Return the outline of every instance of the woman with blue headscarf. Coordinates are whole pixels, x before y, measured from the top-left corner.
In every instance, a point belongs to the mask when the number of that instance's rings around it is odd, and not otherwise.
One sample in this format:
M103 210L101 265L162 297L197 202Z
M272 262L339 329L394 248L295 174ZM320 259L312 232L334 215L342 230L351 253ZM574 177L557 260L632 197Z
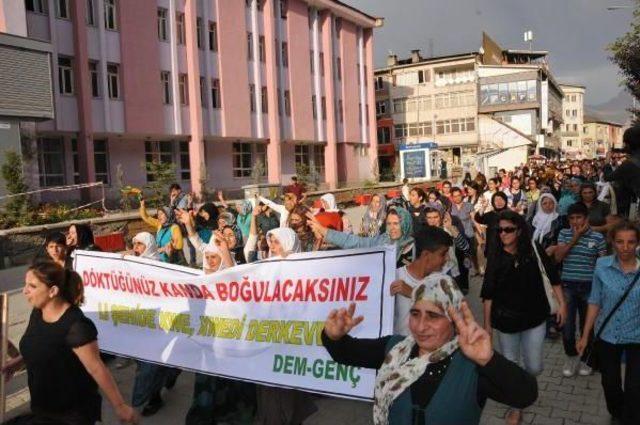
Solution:
M325 242L343 249L372 247L395 244L397 249L396 252L397 268L402 267L413 261L415 250L412 227L412 218L410 213L406 209L397 207L388 211L385 222L386 228L386 232L374 237L362 237L337 231L323 227L315 217L311 214L307 215L309 219L308 223L312 228L317 238L323 238Z

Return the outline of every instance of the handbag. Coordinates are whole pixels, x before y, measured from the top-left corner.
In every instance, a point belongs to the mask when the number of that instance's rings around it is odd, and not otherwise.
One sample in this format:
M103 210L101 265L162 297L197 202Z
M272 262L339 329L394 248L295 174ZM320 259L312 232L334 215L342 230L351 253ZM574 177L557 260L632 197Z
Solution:
M604 320L600 328L591 342L589 349L589 354L586 359L585 363L589 364L591 360L591 356L593 355L595 346L606 326L609 322L612 317L624 302L640 278L640 269L635 275L630 285L611 311Z
M543 282L545 293L550 309L550 314L553 315L557 313L559 309L559 305L554 293L550 280L547 274L536 244L535 241L532 241L533 249L537 259L538 267L540 271Z

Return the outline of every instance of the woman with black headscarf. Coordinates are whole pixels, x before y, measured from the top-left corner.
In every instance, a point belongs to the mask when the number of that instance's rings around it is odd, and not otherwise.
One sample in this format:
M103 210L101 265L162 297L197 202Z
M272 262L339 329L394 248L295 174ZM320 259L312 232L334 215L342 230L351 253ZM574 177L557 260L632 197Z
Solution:
M198 210L194 219L196 232L202 241L209 241L213 231L218 230L218 225L219 209L212 203L204 203Z
M504 192L498 191L493 194L491 198L491 204L493 208L491 211L485 213L481 210L475 214L474 218L477 223L487 226L486 235L485 255L488 257L490 252L496 248L498 235L497 228L499 220L499 213L507 209L508 199Z

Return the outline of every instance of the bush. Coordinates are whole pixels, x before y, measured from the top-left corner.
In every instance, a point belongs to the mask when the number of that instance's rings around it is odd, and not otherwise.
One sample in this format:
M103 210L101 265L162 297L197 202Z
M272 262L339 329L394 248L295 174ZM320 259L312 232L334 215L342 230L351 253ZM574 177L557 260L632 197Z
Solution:
M23 163L20 154L12 150L5 151L5 161L2 165L0 170L5 183L8 194L13 195L27 192L29 188L25 181L23 170ZM2 221L18 222L26 215L29 204L29 199L28 195L23 195L10 198L6 201Z
M148 183L144 188L151 193L145 196L147 208L157 208L168 204L168 190L170 185L176 181L175 165L171 163L164 163L155 161L142 163L141 167L143 168L149 177Z
M90 219L103 216L103 211L99 209L93 209L89 208L76 210L75 205L58 203L59 204L43 204L34 209L30 209L28 212L17 219L13 219L3 216L0 220L0 228L5 229L20 226L31 226L57 223L67 221Z

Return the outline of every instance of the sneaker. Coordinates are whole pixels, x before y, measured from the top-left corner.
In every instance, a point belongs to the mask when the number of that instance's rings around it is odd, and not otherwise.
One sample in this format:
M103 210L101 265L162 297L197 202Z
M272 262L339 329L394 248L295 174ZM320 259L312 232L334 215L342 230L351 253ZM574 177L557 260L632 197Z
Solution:
M578 356L574 356L572 357L568 357L563 366L562 372L564 377L569 377L574 376L578 367L579 361L579 360Z
M593 370L590 366L583 362L580 362L578 370L578 374L581 376L588 376L592 375L593 371Z

